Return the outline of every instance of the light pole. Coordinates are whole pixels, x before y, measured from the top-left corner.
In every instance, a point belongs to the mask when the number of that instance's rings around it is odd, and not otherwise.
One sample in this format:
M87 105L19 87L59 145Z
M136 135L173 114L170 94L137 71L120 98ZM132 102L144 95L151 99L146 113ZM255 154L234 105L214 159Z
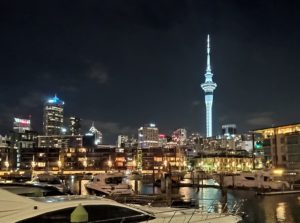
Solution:
M59 161L58 159L57 163L59 171L60 172L61 171L62 163L59 157Z
M107 163L109 168L110 171L112 166L111 156L109 156L109 159Z
M33 154L33 158L31 164L32 172L33 172L36 166L36 164L35 159Z
M86 170L87 164L87 157L85 157L83 161L84 172Z
M7 172L9 167L8 155L6 157L6 162L5 160L4 164L5 165Z

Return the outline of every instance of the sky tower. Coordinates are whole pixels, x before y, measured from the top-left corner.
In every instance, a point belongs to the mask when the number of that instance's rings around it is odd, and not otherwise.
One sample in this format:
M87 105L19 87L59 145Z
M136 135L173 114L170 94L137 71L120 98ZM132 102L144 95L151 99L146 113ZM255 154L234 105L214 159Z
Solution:
M205 81L201 86L205 93L206 115L206 135L207 137L211 137L212 135L212 114L213 96L213 92L217 86L217 84L213 82L212 77L213 77L213 73L211 72L210 57L210 39L208 34L207 39L207 64L205 76Z

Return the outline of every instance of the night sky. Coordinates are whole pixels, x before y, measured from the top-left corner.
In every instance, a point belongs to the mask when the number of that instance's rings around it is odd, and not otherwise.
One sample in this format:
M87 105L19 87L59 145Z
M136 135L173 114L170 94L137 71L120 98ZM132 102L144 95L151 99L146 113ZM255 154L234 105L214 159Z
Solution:
M117 134L137 135L137 128L144 124L152 122L156 123L162 133L170 134L176 128L186 128L189 133L196 131L205 135L205 113L204 94L200 86L204 79L206 64L206 35L211 34L211 58L213 77L218 86L214 93L213 118L214 134L221 133L221 124L236 123L239 133L262 127L299 122L300 100L300 9L296 1L257 1L253 0L227 1L202 0L172 1L115 0L49 1L17 1L5 0L0 2L0 134L5 134L11 129L14 115L25 118L32 114L32 127L39 132L42 128L43 101L56 93L59 98L65 101L65 116L75 115L82 118L84 132L95 120L95 126L104 134L104 143L114 143Z

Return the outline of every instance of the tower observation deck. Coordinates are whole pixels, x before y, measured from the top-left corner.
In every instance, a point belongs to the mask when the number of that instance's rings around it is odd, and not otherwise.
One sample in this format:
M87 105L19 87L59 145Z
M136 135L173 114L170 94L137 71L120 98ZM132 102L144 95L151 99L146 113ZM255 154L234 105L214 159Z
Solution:
M201 86L205 94L206 114L206 135L207 137L211 137L212 135L212 113L213 97L213 93L215 89L217 86L217 84L213 82L212 78L213 76L213 74L211 70L210 59L210 38L208 34L207 39L207 63L205 77L205 81Z

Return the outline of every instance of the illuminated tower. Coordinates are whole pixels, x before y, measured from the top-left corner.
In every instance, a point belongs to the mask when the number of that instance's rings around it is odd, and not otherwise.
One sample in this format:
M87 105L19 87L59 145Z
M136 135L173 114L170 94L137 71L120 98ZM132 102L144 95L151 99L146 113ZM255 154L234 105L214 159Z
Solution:
M212 77L213 77L213 73L211 72L210 57L210 39L208 34L207 39L207 64L205 76L205 81L201 86L205 93L206 115L206 135L207 137L211 137L212 135L212 114L213 96L213 92L217 86L217 84L213 82Z
M43 124L44 135L60 135L61 133L61 129L63 125L63 110L64 102L61 100L55 95L54 97L47 100L44 105L44 109Z

